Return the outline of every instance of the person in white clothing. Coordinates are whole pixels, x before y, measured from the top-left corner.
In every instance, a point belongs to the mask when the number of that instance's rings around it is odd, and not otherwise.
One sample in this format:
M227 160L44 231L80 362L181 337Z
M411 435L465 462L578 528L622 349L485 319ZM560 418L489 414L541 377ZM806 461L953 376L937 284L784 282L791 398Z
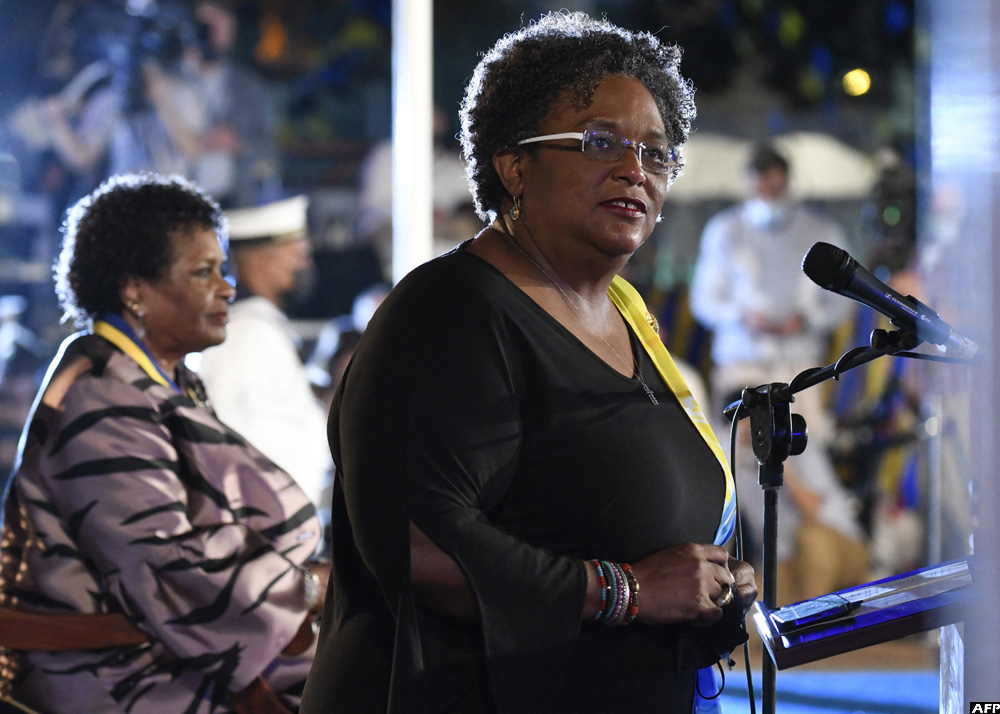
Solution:
M712 331L712 414L718 422L725 405L737 400L743 387L788 381L803 370L828 364L832 332L849 317L852 302L818 287L800 270L803 257L818 240L847 250L845 233L837 223L792 200L789 195L790 169L787 159L768 143L754 149L747 169L751 195L747 200L719 213L706 224L691 286L690 305L695 318ZM778 542L778 600L784 604L865 582L868 574L868 550L855 499L840 480L827 450L835 429L822 397L822 386L799 392L790 408L805 418L810 440L805 452L786 461L784 486L780 491ZM759 550L762 536L763 493L757 481L756 464L745 421L741 426L742 439L734 465L745 528L754 548Z
M230 321L225 342L202 353L199 371L217 415L294 478L315 504L320 505L322 492L331 480L332 460L327 446L325 409L315 397L299 354L299 340L282 308L282 299L294 289L297 274L311 265L307 233L307 197L301 196L256 207L228 211L231 258L237 275L238 293L230 312Z
M751 193L749 200L726 209L709 220L704 230L690 290L690 307L695 318L712 332L713 370L710 381L714 408L722 408L721 398L745 387L774 382L788 382L803 369L826 366L832 332L848 318L852 302L819 287L800 270L803 256L819 240L847 250L846 233L837 223L792 200L789 195L789 162L768 143L754 149L747 169ZM829 440L832 426L822 404L820 386L798 393L793 409L805 416L811 439Z

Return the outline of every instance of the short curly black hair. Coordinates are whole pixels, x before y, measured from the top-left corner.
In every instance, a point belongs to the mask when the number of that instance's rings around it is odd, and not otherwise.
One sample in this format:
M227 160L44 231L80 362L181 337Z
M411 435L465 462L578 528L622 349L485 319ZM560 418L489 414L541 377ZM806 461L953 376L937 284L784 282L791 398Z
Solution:
M491 163L495 153L537 133L538 127L555 103L569 95L581 108L589 105L601 80L609 74L627 75L640 81L649 90L659 109L669 144L679 148L687 139L695 113L693 85L679 74L681 48L664 44L650 33L626 31L604 19L595 19L582 12L559 11L543 15L540 19L500 39L478 64L467 86L460 111L463 158L477 213L485 221L494 220L507 193ZM669 176L670 183L680 174L680 165Z
M179 176L163 176L152 173L114 175L69 209L62 230L64 235L60 253L54 265L55 290L66 320L72 319L78 327L87 327L103 313L120 314L124 309L120 291L127 279L136 278L154 281L166 275L172 260L171 236L200 228L215 230L225 250L227 246L226 218L218 204L193 183Z

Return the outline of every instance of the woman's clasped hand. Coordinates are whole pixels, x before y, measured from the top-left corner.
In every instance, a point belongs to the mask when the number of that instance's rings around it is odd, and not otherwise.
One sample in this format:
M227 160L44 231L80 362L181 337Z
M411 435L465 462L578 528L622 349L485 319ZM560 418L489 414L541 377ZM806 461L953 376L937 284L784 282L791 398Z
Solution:
M726 548L708 544L693 544L689 543L656 552L631 565L641 587L641 606L637 621L654 625L686 622L697 625L711 625L723 618L723 607L719 603L725 588L736 587L731 602L744 616L758 596L752 566L732 557Z

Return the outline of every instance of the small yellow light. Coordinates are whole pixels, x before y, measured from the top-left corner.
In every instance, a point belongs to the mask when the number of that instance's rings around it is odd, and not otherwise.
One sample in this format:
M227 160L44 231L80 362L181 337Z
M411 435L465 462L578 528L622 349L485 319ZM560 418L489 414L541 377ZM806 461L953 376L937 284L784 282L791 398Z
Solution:
M854 96L860 96L868 92L871 87L871 79L869 74L864 70L859 68L849 71L844 75L842 84L845 92L849 95Z

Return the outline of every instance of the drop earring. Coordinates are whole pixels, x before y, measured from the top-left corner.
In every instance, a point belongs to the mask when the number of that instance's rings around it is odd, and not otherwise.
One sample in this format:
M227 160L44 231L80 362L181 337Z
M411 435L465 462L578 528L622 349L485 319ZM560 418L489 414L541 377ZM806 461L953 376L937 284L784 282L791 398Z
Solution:
M510 209L509 214L510 218L514 221L516 221L520 218L521 214L520 205L520 199L517 197L513 197L513 207Z
M138 339L143 340L146 335L146 331L144 321L145 313L137 303L131 302L127 304L128 309L133 313L138 323L135 332Z

